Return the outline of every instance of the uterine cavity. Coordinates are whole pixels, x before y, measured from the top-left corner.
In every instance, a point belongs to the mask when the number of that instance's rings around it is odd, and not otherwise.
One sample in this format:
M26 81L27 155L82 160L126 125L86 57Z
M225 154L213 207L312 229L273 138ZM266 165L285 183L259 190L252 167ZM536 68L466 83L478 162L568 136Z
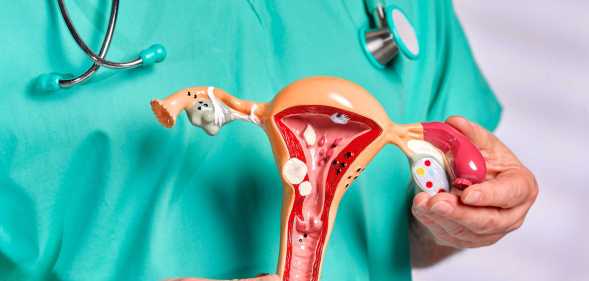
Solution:
M317 280L323 247L328 227L329 211L336 188L341 180L343 175L351 166L357 155L380 133L380 129L373 121L358 115L329 107L315 107L301 107L288 109L276 116L276 120L289 151L291 158L283 168L283 176L295 187L295 201L288 220L288 240L284 280L297 281L306 281ZM288 171L294 171L299 172L304 169L307 174L292 176L284 173ZM306 169L289 167L290 163L305 163ZM302 181L290 182L287 178L302 178Z
M328 174L328 169L337 162L335 159L348 144L359 134L370 129L369 127L361 123L348 121L346 124L337 124L332 121L330 117L323 114L306 113L302 114L291 115L282 119L287 128L293 133L301 148L304 156L304 162L307 167L307 175L308 179L305 184L298 184L298 193L303 197L302 210L302 218L296 218L295 223L296 230L302 234L316 232L320 231L323 223L322 216L325 201L326 181ZM341 173L346 164L337 163L336 173ZM306 189L310 186L310 191Z

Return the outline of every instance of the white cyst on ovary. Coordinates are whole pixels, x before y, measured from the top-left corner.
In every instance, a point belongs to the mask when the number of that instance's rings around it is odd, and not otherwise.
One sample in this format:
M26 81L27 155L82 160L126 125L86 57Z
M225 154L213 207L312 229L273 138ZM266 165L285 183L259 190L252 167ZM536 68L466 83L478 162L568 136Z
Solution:
M286 181L291 184L297 184L301 183L304 179L307 173L307 167L304 162L297 158L290 158L284 165L282 171L283 176Z

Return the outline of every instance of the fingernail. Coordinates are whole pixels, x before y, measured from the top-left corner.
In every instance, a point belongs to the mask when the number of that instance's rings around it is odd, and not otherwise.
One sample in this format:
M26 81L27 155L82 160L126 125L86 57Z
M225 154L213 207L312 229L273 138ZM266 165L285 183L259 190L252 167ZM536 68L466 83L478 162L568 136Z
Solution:
M439 215L445 216L449 215L452 212L453 208L447 203L442 201L441 202L435 203L431 209L431 211Z
M419 205L415 206L415 212L419 215L421 215L425 213L424 207L422 206Z
M473 191L468 194L464 200L464 203L469 204L474 204L479 202L481 195L482 194L478 191Z
M425 214L426 212L426 202L424 202L417 204L415 207L415 209L416 213L422 215L420 214Z

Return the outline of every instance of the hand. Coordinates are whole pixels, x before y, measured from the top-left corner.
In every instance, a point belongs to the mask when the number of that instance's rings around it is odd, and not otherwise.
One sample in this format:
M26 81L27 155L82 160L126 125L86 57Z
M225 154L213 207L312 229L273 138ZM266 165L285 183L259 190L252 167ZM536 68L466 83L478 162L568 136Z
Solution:
M254 278L242 279L238 279L226 280L229 281L280 281L280 279L278 275L261 274ZM214 280L209 279L193 278L179 278L175 279L171 279L166 281L216 281ZM223 281L221 280L216 280L219 281Z
M438 245L456 248L472 248L492 245L508 233L520 227L523 223L526 215L536 198L538 193L537 183L533 175L501 141L488 131L473 123L461 117L450 117L447 122L467 136L480 150L486 161L487 169L486 180L482 183L470 186L464 190L453 189L451 193L440 193L432 197L425 192L421 192L414 197L412 212L414 216L431 234Z

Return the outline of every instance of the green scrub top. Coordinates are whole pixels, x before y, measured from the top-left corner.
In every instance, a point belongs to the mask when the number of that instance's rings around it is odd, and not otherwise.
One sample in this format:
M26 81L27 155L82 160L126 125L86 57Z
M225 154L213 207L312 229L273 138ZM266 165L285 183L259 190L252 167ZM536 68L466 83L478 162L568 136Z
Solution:
M125 71L102 70L87 84L49 94L37 92L32 81L38 74L56 71L79 73L91 64L72 39L58 11L57 1L14 1L0 9L0 75L0 280L155 280L183 276L215 278L237 278L275 271L279 245L279 218L282 188L268 139L259 127L242 121L229 124L213 138L180 117L175 129L163 129L150 111L149 101L190 85L211 85L220 87L241 98L268 102L281 88L298 79L319 75L339 76L364 86L382 103L391 118L400 123L445 119L448 115L461 114L493 130L499 119L501 108L474 61L450 0L396 1L416 27L422 55L415 62L399 55L392 68L376 69L363 54L357 32L369 20L361 0L325 1L309 0L287 1L255 0L212 1L135 1L121 1L118 24L108 59L116 60L129 59L156 41L166 46L169 55L165 61L152 67ZM343 198L324 260L322 280L411 280L408 228L412 193L407 159L391 145L380 152ZM110 1L83 0L66 2L77 29L95 50L99 49L108 19Z

